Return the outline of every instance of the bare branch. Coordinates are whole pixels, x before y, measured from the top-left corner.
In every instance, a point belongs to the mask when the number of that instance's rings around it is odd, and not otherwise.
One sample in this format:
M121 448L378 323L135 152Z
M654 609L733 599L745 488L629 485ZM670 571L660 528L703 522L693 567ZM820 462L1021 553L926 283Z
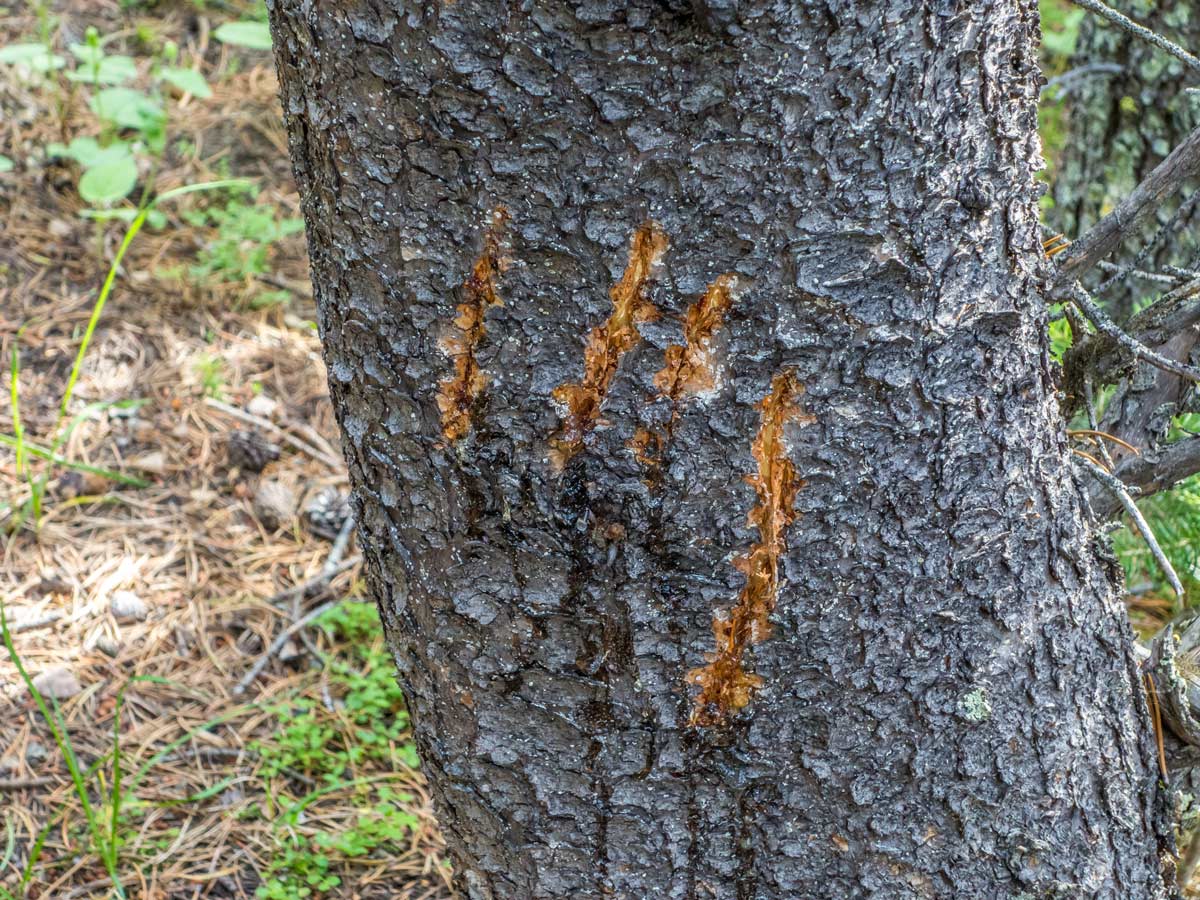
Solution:
M1072 281L1115 250L1127 234L1136 228L1185 182L1200 174L1200 127L1192 132L1112 211L1059 255L1059 263L1055 278L1055 286L1061 291L1068 288Z
M1151 529L1124 485L1120 480L1089 459L1077 455L1077 461L1082 465L1102 484L1114 494L1131 519L1148 546L1155 560L1165 575L1177 598L1183 599L1184 595L1182 585L1173 567L1158 543Z
M1129 334L1114 323L1095 303L1084 289L1076 283L1073 289L1072 301L1100 332L1112 339L1123 349L1136 358L1156 367L1196 382L1200 384L1200 369L1162 355Z
M1042 93L1045 94L1056 88L1069 85L1073 82L1086 79L1093 76L1102 75L1119 74L1124 70L1121 65L1113 63L1092 63L1077 67L1057 76L1050 78L1042 88Z
M1144 450L1142 455L1129 457L1118 465L1113 475L1129 489L1137 491L1143 497L1169 489L1184 479L1200 471L1200 437L1192 437L1168 445L1158 450ZM1121 504L1108 492L1094 489L1089 492L1090 505L1099 519L1106 520L1115 515Z
M1194 331L1200 320L1200 277L1164 294L1161 298L1129 320L1120 331L1141 345L1162 351L1169 344L1176 343L1179 336ZM1075 344L1064 362L1068 392L1074 399L1068 399L1068 412L1079 405L1079 387L1090 378L1095 386L1109 384L1128 374L1131 358L1124 344L1106 332L1086 337L1073 326ZM1063 308L1069 311L1074 308L1069 305Z
M1186 278L1196 278L1198 273L1191 273L1186 276L1179 274L1174 274L1171 270L1176 267L1164 266L1163 271L1158 273L1135 268L1131 268L1127 270L1123 267L1107 261L1099 261L1096 266L1102 271L1112 275L1129 275L1133 277L1170 287L1177 285ZM1181 272L1184 270L1175 270Z
M1139 38L1174 56L1196 71L1200 71L1200 60L1182 47L1132 20L1098 0L1071 0L1077 5L1101 16Z

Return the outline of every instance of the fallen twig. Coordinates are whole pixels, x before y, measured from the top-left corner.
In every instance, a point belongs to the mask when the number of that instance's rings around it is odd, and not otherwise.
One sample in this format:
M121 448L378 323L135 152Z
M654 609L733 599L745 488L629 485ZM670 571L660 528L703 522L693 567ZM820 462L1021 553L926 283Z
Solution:
M340 603L342 599L336 599L327 602L311 610L278 635L265 652L237 684L231 692L235 695L242 695L263 670L269 662L283 647L289 638L328 611L332 609Z
M322 586L336 576L357 566L362 560L361 555L356 555L331 567L327 565L317 575L289 588L283 590L268 598L267 602L274 606L279 606L285 602L297 596L302 596L308 592Z
M204 401L206 405L239 420L279 435L281 439L335 471L340 471L343 467L342 461L298 438L285 429L268 420L249 413L211 397L207 397Z
M10 633L16 634L44 627L55 623L63 618L62 614L58 612L51 612L27 621L10 623L9 628Z

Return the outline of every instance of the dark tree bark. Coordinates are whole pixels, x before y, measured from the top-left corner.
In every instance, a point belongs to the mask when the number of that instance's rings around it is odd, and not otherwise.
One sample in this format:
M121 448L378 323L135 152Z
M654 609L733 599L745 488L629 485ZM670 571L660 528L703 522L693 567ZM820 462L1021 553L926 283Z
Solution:
M326 360L357 500L356 519L460 886L469 898L1159 898L1171 895L1169 823L1129 627L1114 588L1116 565L1081 513L1047 351L1036 197L1037 6L1028 0L857 3L448 0L442 3L276 1L271 8L283 98L305 208Z

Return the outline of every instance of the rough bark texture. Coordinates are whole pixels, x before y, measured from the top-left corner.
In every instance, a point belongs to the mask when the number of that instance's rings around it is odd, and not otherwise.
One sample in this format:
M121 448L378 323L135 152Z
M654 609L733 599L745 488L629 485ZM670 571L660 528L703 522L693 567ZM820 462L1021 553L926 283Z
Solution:
M459 883L469 898L1162 898L1170 893L1160 867L1168 842L1128 623L1112 589L1115 565L1086 526L1068 459L1045 340L1036 195L1036 11L1033 2L728 2L275 0L272 11L284 103L305 209L330 380L357 495L356 517ZM790 372L804 389L804 413L784 425L784 448L802 483L784 539L770 635L746 649L745 666L761 684L745 707L709 726L688 727L696 689L684 680L714 652L713 626L747 583L733 562L764 539L751 523L761 402L777 376ZM507 208L506 258L475 354L487 384L472 402L473 428L456 444L444 435L436 395L456 364L441 351L496 207ZM663 397L656 382L669 346L685 345L684 312L723 273L737 275L738 291L708 340L715 385L697 397ZM561 385L588 384L584 350L614 316L625 337L597 419L560 470L550 452L564 431ZM638 289L659 314L623 319L616 308L647 227L669 243Z

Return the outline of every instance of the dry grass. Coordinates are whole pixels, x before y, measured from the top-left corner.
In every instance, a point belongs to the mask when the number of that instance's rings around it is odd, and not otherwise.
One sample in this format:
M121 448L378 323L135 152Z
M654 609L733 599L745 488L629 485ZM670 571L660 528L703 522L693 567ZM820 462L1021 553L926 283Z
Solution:
M275 249L269 287L294 286L292 305L251 312L243 304L264 285L180 278L214 229L189 225L172 208L166 229L143 232L129 253L87 359L73 406L142 398L137 412L97 411L76 429L62 451L68 458L143 476L150 486L136 489L61 468L53 469L42 521L0 534L0 592L24 664L34 675L60 665L72 671L83 689L60 706L77 754L86 766L110 754L118 696L126 689L119 734L125 777L152 762L130 795L120 867L129 897L250 897L286 842L309 847L314 834L344 832L382 784L393 788L417 823L404 845L333 865L345 878L328 896L429 898L451 896L422 779L398 746L391 760L360 760L339 781L295 770L269 775L262 761L288 720L276 706L307 699L348 745L356 739L324 657L350 651L320 628L302 630L285 663L275 658L244 695L233 688L279 633L315 605L360 591L355 568L315 595L274 606L267 598L320 572L332 546L294 518L272 531L257 517L252 500L260 477L287 483L301 500L328 486L345 488L345 474L326 458L340 459L317 340L304 321L312 317L302 235L286 239ZM0 177L0 359L19 353L21 416L30 440L46 442L84 324L124 228L83 219L72 168L43 160L41 147L98 130L86 106L86 90L53 91L0 68L0 151L17 162L16 170ZM298 214L268 55L234 51L208 39L218 20L181 3L148 13L123 13L116 2L76 1L55 5L61 44L78 40L89 23L131 44L138 25L180 43L184 65L199 57L216 94L175 117L169 149L156 182L160 189L233 175L255 178L262 202ZM0 844L0 884L13 891L37 834L51 823L27 896L53 898L110 896L110 883L87 841L82 812L59 750L9 660L0 657ZM212 392L241 409L258 393L277 401L275 424L321 452L306 454L275 436L283 455L259 476L231 468L225 451L228 434L245 426L205 400ZM20 507L30 491L10 450L0 447L0 503ZM150 607L146 620L118 622L109 606L115 591L136 592ZM33 14L23 5L0 23L0 43L26 39L37 30ZM328 788L293 818L281 814L318 788ZM7 390L0 411L0 434L14 431Z

